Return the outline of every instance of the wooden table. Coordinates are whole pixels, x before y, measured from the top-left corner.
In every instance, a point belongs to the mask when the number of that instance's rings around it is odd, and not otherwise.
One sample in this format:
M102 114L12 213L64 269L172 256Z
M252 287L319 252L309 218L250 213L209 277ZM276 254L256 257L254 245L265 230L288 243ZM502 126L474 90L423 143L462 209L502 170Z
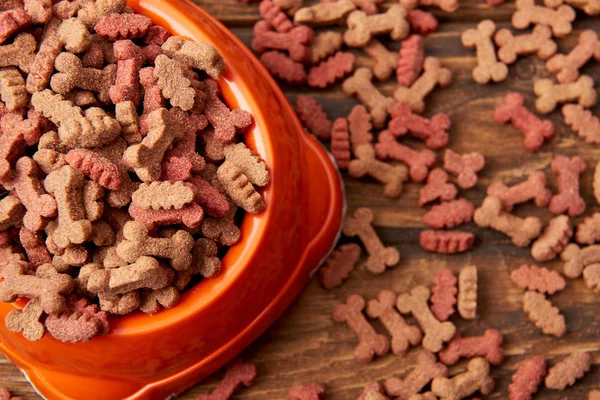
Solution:
M374 208L376 228L386 245L395 245L403 256L398 267L376 276L366 271L356 271L342 287L331 291L324 291L313 281L279 321L242 355L256 364L260 375L255 385L234 397L241 399L287 399L287 389L294 383L323 382L327 387L327 400L350 400L356 398L364 385L375 380L381 381L395 374L403 376L413 368L415 350L404 357L389 355L379 358L367 365L359 365L352 358L357 339L346 325L333 322L330 315L332 307L354 292L372 299L382 288L403 292L419 284L431 285L432 276L441 269L449 268L456 272L467 264L477 264L479 273L479 299L477 320L467 321L452 317L463 336L480 335L487 328L496 328L504 333L506 356L504 363L492 372L497 387L490 399L506 399L510 378L524 357L543 354L552 366L558 359L575 351L593 351L596 362L600 362L600 296L586 288L582 280L568 281L566 290L553 296L552 301L565 316L568 330L564 337L557 339L542 335L521 310L522 292L510 282L509 272L522 264L532 262L528 249L517 249L503 234L469 225L464 228L477 234L477 241L473 250L465 254L449 256L426 253L418 246L418 234L423 227L422 216L427 210L417 206L419 185L409 184L400 198L391 200L382 197L382 186L368 179L358 181L345 176L345 183L350 211L363 206ZM440 23L438 31L426 38L426 54L439 57L454 74L454 82L449 88L435 91L427 100L426 116L442 111L451 114L450 147L459 152L479 151L486 156L486 166L475 189L460 193L479 206L488 184L499 180L512 184L525 178L529 172L539 169L545 170L555 191L555 180L549 168L553 154L580 155L588 162L588 169L582 176L583 194L588 204L585 216L599 209L592 195L593 168L600 153L595 145L587 145L563 123L560 112L548 116L556 124L556 136L537 153L531 154L523 150L522 135L510 126L497 126L492 119L492 111L507 91L516 90L525 93L528 107L533 104L532 79L548 75L542 62L533 57L522 58L509 68L510 76L504 83L481 86L472 81L471 70L475 64L474 51L460 46L460 33L485 18L493 18L499 27L509 27L514 3L492 9L481 0L462 0L460 9L452 15L433 10ZM246 44L250 43L252 26L258 19L257 6L238 3L233 0L196 0L233 30ZM347 115L356 101L344 96L338 84L326 92L282 86L292 103L299 93L317 97L332 119ZM564 393L542 389L535 399L584 399L589 389L600 389L600 367L595 365L587 376ZM6 386L25 399L38 398L18 370L5 360L0 360L0 386ZM181 399L190 399L213 388L223 374L218 373L182 395ZM551 216L548 211L526 205L517 207L517 215L537 215L547 222ZM566 52L573 47L578 36L577 32L559 42L559 52ZM599 24L586 17L574 23L577 30L598 28ZM600 82L600 68L593 63L582 70ZM387 95L393 92L395 80L378 85ZM358 65L371 65L363 52L357 51ZM462 362L449 371L455 373L464 371L466 363ZM549 268L560 269L562 263L555 261L543 264ZM385 332L379 322L373 322L377 330ZM409 144L422 147L421 143L408 140ZM398 43L385 43L397 49ZM578 224L582 216L572 220Z

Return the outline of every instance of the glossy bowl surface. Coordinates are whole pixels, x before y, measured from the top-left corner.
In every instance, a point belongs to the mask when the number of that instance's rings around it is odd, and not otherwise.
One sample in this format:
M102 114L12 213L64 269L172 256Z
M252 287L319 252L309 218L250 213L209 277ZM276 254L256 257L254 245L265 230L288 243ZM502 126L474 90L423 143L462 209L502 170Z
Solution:
M222 273L214 278L204 280L186 292L177 306L152 316L139 313L111 319L111 334L78 344L61 343L48 335L38 342L29 342L20 334L10 333L2 322L6 314L22 304L0 304L0 348L25 374L41 395L49 399L103 400L130 399L165 399L171 394L180 393L219 368L244 349L275 321L304 287L313 271L329 253L339 234L344 208L343 187L338 173L329 155L315 139L304 132L287 100L277 85L251 52L226 28L200 8L187 0L130 0L131 7L169 29L172 33L214 45L223 55L228 69L219 83L228 105L251 111L255 122L245 135L245 142L265 159L271 173L271 182L261 193L266 203L266 210L257 216L246 215L241 226L242 238L224 257Z

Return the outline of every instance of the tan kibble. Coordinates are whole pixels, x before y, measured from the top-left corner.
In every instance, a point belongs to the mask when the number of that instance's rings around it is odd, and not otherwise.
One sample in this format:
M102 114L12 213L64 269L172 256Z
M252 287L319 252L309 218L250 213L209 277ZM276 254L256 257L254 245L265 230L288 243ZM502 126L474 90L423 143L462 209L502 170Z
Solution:
M494 46L492 40L496 27L493 21L489 20L484 20L478 24L477 29L469 29L463 32L461 39L463 46L470 48L476 48L478 65L473 70L473 77L476 82L480 84L486 84L491 80L498 82L505 80L508 75L508 69L505 64L497 61Z
M40 304L39 300L31 299L23 309L19 310L13 310L6 315L5 320L6 328L12 332L23 332L23 336L30 341L36 341L41 339L45 333L45 326L39 321L44 311Z
M173 107L179 107L185 111L191 110L194 105L195 90L191 87L191 83L189 79L185 77L184 70L180 63L161 53L155 60L154 76L157 80L159 86L163 95L166 99L170 99L170 102Z
M355 3L351 0L337 0L339 1L332 2L318 3L311 6L302 8L294 14L294 24L317 25L329 25L344 19L349 13L356 9Z
M9 67L14 66L18 67L25 72L29 72L34 58L34 54L37 45L35 39L31 34L25 33L21 33L15 37L13 43L0 46L0 67Z
M87 283L87 288L90 292L95 293L124 294L138 289L145 288L156 290L161 289L167 286L168 280L166 270L161 266L157 260L151 257L142 256L134 263L123 267L112 269L102 269L92 272Z
M74 54L82 53L89 49L92 42L92 36L85 25L78 18L71 18L62 22L59 27L57 32L59 40L64 44L66 50Z
M230 144L224 147L224 154L226 161L233 163L248 179L253 185L260 186L266 186L269 181L269 173L265 162L257 155L253 152L243 143L239 143L235 144Z
M4 68L0 70L0 96L6 107L10 110L16 110L25 107L29 101L29 96L25 87L25 80L16 68Z
M193 201L194 197L194 192L191 185L183 182L156 181L148 184L142 183L138 189L132 195L132 203L146 209L180 209L185 205Z
M204 71L214 79L219 79L225 70L225 63L219 52L211 45L204 43L199 43L176 36L170 36L161 47L162 51L168 56L190 66Z
M544 334L559 337L563 336L566 331L564 316L560 315L558 308L554 307L550 301L546 299L544 295L540 293L528 291L524 294L523 301L523 309L528 315L530 319L537 327L541 329Z
M549 369L545 381L545 385L550 389L559 390L563 390L574 384L577 379L581 379L589 370L591 366L592 360L591 354L586 352L576 352L566 357L553 367Z
M21 202L17 197L8 195L0 200L0 232L8 229L14 226L18 226L22 221L25 210Z
M310 53L311 63L316 64L330 55L341 49L343 42L343 37L340 33L332 31L326 31L315 36L311 42Z
M369 68L358 68L353 75L345 80L342 85L342 89L344 93L351 96L354 95L368 108L373 119L373 124L379 128L383 127L388 116L390 109L395 104L392 98L384 96L372 83L373 73Z
M493 379L489 376L490 368L489 363L483 358L478 357L471 360L467 367L467 371L452 378L438 377L433 380L431 388L432 392L442 400L457 400L462 399L478 391L484 395L488 395L493 391L495 384Z
M594 79L586 75L581 75L576 81L562 84L556 84L550 79L541 79L534 81L533 91L538 97L535 103L536 110L540 113L547 114L553 111L559 103L576 102L583 107L588 108L596 104L597 100L597 93L594 87Z
M347 22L348 29L344 35L344 41L348 46L355 47L361 47L366 45L373 36L389 33L391 40L401 40L408 36L411 28L406 20L406 10L401 4L396 4L391 6L385 13L369 15L362 11L357 10L352 12L348 17Z
M401 194L404 182L408 181L408 169L403 165L393 165L380 161L375 158L375 151L372 145L368 144L358 146L355 150L356 159L351 161L348 168L349 175L356 178L360 178L368 174L381 182L384 186L384 196L392 198L397 197Z
M462 318L467 319L475 319L477 310L477 284L478 278L476 266L468 266L462 268L459 274L458 283L457 309Z
M231 162L226 161L218 168L217 173L218 178L228 194L236 204L251 214L255 214L260 212L265 209L265 204L261 196L255 189L249 180L236 165Z

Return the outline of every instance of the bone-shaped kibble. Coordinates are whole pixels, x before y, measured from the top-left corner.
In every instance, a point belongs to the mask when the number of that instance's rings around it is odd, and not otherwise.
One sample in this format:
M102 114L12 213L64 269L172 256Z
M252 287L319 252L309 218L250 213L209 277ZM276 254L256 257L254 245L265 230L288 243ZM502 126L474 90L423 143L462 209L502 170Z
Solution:
M253 364L245 363L240 359L238 358L228 363L226 373L223 379L211 394L201 394L196 400L220 400L229 398L239 389L244 386L250 386L256 380L257 374L257 369Z
M600 1L596 0L544 0L544 5L547 7L555 8L559 6L564 3L568 4L575 8L582 10L588 15L593 16L600 14Z
M11 176L13 172L11 166L13 162L23 155L27 147L36 144L40 137L39 118L29 118L24 120L19 114L10 113L3 116L0 123L0 129L3 133L0 137L0 182L6 182Z
M396 305L399 311L403 314L412 314L419 324L425 334L422 343L425 349L435 353L439 351L442 347L444 342L449 341L454 335L457 329L452 322L439 322L433 315L427 304L430 296L430 290L424 286L416 286L410 293L406 293L398 296Z
M78 11L77 18L80 20L91 30L103 16L111 14L119 14L123 13L127 4L127 0L98 0L94 2L87 3Z
M552 122L548 120L540 120L524 106L524 99L523 95L517 92L511 92L504 97L503 104L496 107L494 111L494 120L498 123L503 123L511 122L524 136L524 147L531 152L536 151L540 148L544 141L554 136L554 126Z
M393 291L387 290L379 291L377 298L368 302L366 312L369 317L374 318L378 318L386 328L392 336L391 345L392 352L396 355L400 356L407 352L409 345L415 346L421 342L422 334L419 328L415 326L407 324L402 316L396 311L395 307L397 296Z
M0 200L0 232L5 231L14 226L18 226L21 222L23 218L24 212L24 208L21 202L17 197L8 195Z
M582 75L574 82L560 84L556 84L550 79L545 79L535 80L533 88L534 92L538 97L536 100L535 105L538 112L545 114L552 112L556 107L558 103L576 102L583 107L588 108L596 104L597 98L597 93L594 87L594 79L586 75Z
M452 183L448 182L449 176L442 168L434 168L429 174L427 180L427 184L420 189L419 198L419 206L422 206L428 203L439 199L442 201L450 201L457 197L457 187Z
M108 313L118 315L126 315L131 313L138 309L141 305L140 295L139 291L133 291L121 295L103 292L97 294L99 301L100 309Z
M463 45L468 48L476 48L478 65L474 68L472 73L475 81L480 84L486 84L491 80L498 82L505 80L508 75L508 70L507 65L497 61L492 38L496 28L494 22L490 20L484 20L478 24L477 29L469 29L463 32L461 36L461 40Z
M53 2L50 0L24 0L23 2L25 11L30 15L33 24L45 24L49 21L52 16L52 6Z
M375 62L373 69L374 74L377 79L382 81L388 79L396 69L398 66L398 62L399 56L397 52L390 51L382 44L378 40L372 39L364 49L364 50Z
M120 133L121 129L119 123L113 118L108 115L103 109L94 107L89 108L82 112L81 108L74 105L71 101L65 100L62 95L54 93L52 90L47 89L40 92L36 92L32 96L31 102L35 110L54 123L59 126L58 134L63 145L67 146L71 148L80 147L89 148L102 146L112 142Z
M116 78L117 65L110 64L101 70L93 68L84 68L80 59L74 54L63 52L57 56L55 63L55 67L58 72L54 74L50 82L51 87L56 93L65 94L76 88L93 91L97 93L99 100L104 103L110 102L109 90L111 85L113 85Z
M440 361L447 365L454 365L461 358L484 357L491 365L500 365L504 358L504 352L501 346L503 341L503 336L501 332L495 329L486 329L483 336L465 337L456 337L441 351L438 354Z
M351 47L361 47L366 45L373 36L388 34L392 40L400 40L405 38L410 33L410 28L406 19L406 9L401 5L397 4L390 7L385 13L372 15L368 15L362 11L354 11L348 16L347 23L348 29L344 35L344 42Z
M168 286L161 289L148 292L142 292L141 297L141 302L140 311L141 311L147 314L155 314L162 308L171 308L178 304L181 296L178 289L173 286Z
M532 200L537 207L543 207L547 206L552 196L552 194L546 185L546 177L543 171L535 171L530 173L526 181L514 185L509 187L500 182L494 183L488 186L487 191L487 196L497 196L502 202L503 206L506 211L510 212L514 206Z
M537 57L543 60L547 59L556 53L557 47L556 43L552 39L552 33L549 27L545 25L536 25L531 34L527 34L514 36L510 30L506 29L502 29L497 32L494 38L495 42L498 47L498 59L505 64L511 64L515 62L518 55L527 55L536 53Z
M582 214L585 210L586 206L584 200L579 193L580 189L580 175L585 171L586 167L585 161L581 157L577 156L570 158L559 155L552 160L551 165L552 170L558 175L558 184L559 194L553 196L550 201L548 208L551 212L558 214L567 212L569 216L576 216Z
M516 4L517 10L512 16L512 25L518 29L525 29L531 24L536 24L547 25L551 27L555 37L562 37L568 35L572 30L571 22L575 19L576 14L572 8L566 5L562 5L556 10L549 8L540 6L536 6L534 0L517 0Z
M355 211L353 216L346 219L342 228L344 235L351 237L358 235L369 254L369 259L365 262L365 266L370 272L378 274L384 272L387 267L395 266L400 261L400 255L398 251L395 247L385 247L376 233L372 225L373 214L370 208L360 208Z
M46 193L38 176L39 172L35 161L28 157L22 157L17 161L14 173L12 179L4 183L5 188L16 194L21 200L27 211L23 219L23 222L26 228L32 231L37 231L44 228L47 222L44 218L55 217L57 210L57 204L53 197Z
M417 354L416 361L416 366L404 380L394 377L387 379L384 384L386 393L393 396L401 400L408 400L413 395L418 393L433 379L437 377L443 377L447 376L447 367L436 361L436 356L428 351L421 351Z
M476 224L481 227L490 227L504 233L511 238L513 243L519 247L526 247L541 233L542 223L539 218L535 217L520 218L504 211L501 200L497 197L493 196L489 196L484 199L481 207L475 211L473 219Z
M235 216L238 208L235 204L231 203L228 212L220 218L206 218L202 225L202 234L206 237L228 246L230 246L238 242L240 237L240 231L234 222Z
M29 275L25 272L31 268L28 263L20 261L13 261L5 266L3 270L3 282L0 283L0 301L7 302L12 302L20 296L28 297L34 299L39 299L40 304L44 311L50 314L54 314L62 312L67 304L64 295L69 294L74 288L73 279L68 274L59 274L51 264L45 264L37 268L35 275Z
M563 251L560 256L563 261L564 261L563 270L564 275L573 279L580 277L584 268L592 264L600 263L600 245L593 245L581 248L576 244L570 243Z
M315 382L305 385L298 384L291 387L288 392L289 400L320 400L324 399L325 393L325 387L322 383Z
M343 82L342 87L345 94L350 95L356 95L361 103L362 103L368 108L373 119L373 123L375 127L382 127L387 119L388 113L394 103L393 99L385 96L372 84L373 72L367 68L358 68L355 72L352 77L348 78Z
M493 391L495 384L494 380L489 376L490 368L489 363L483 358L474 358L468 364L467 371L452 378L438 377L433 380L431 388L432 392L442 400L459 400L465 398L477 391L484 395L488 395Z
M557 73L556 79L560 83L566 83L575 81L579 76L579 69L593 57L596 61L600 61L600 41L595 31L591 30L587 30L580 33L577 45L571 51L568 55L558 54L553 57L546 62L546 67L550 72Z
M427 177L430 168L435 165L436 157L433 151L426 149L419 151L413 149L398 142L394 136L388 130L380 132L378 138L378 142L375 146L376 155L380 159L384 160L388 158L405 163L409 166L409 171L411 179L415 182L423 182Z
M459 0L402 0L399 2L408 9L413 9L419 6L435 6L446 12L451 13L457 10L459 6Z
M542 234L532 245L531 252L532 258L538 261L548 261L554 259L556 255L562 252L569 242L573 233L573 231L568 217L564 215L560 215L550 220L550 221Z
M337 0L339 1L319 3L299 9L294 15L294 24L317 25L331 25L331 24L344 19L349 13L356 9L355 3L351 0Z
M528 291L524 293L523 302L523 311L527 313L529 318L537 327L541 329L544 334L559 337L563 336L566 331L564 316L560 314L559 309L553 306L551 302L545 298L544 294Z
M439 113L428 119L413 113L409 104L404 102L395 104L391 111L391 119L388 125L389 131L395 136L401 136L408 133L412 136L423 140L428 147L432 149L438 149L446 146L449 139L446 130L450 127L451 123L449 116L444 113Z
M459 154L450 149L447 149L444 155L444 169L457 176L457 185L466 190L473 187L477 184L477 172L481 171L485 165L484 157L480 153L474 152L466 154Z
M252 116L248 111L240 109L230 110L226 104L219 98L219 87L217 82L213 80L207 80L203 82L204 90L207 95L205 114L208 120L214 128L215 134L215 138L219 141L224 143L231 142L237 132L242 132L252 124Z
M408 171L406 167L402 165L395 166L379 161L375 157L375 150L371 144L359 145L355 150L355 156L358 158L350 161L348 171L351 177L360 178L368 174L384 184L384 196L393 198L399 196L402 191L403 184L408 178Z
M170 36L161 47L162 51L171 58L181 61L187 64L204 71L214 79L218 79L222 75L225 70L225 63L219 52L211 45L204 43L200 43L177 36Z
M25 87L25 81L19 71L15 68L10 67L6 68L0 69L0 97L9 110L14 110L22 108L26 106L29 100L29 97Z
M311 62L316 65L320 61L326 58L341 49L343 42L343 38L340 33L332 31L326 31L315 36L311 42L310 51L311 52L310 59ZM265 4L265 2L261 2L261 4Z
M359 339L359 343L354 351L355 359L360 363L369 363L375 355L381 356L387 353L390 348L390 343L387 337L377 333L367 321L362 312L366 304L364 299L358 295L350 295L345 303L336 305L333 309L332 315L334 320L338 322L346 322L355 333Z
M150 113L148 117L148 124L150 129L147 135L140 144L129 146L123 155L123 159L136 173L141 180L145 182L154 181L159 179L161 174L161 163L165 153L171 146L174 141L182 138L184 133L177 124L173 124L166 109L160 108Z
M467 266L462 268L459 274L458 281L457 309L460 315L464 319L475 319L477 308L477 289L478 275L476 266Z
M42 316L44 311L40 304L39 300L35 299L31 299L23 309L19 310L14 310L7 314L5 321L6 328L12 332L23 332L23 335L27 340L34 341L40 340L44 336L45 332L44 324L39 321ZM7 400L16 399L8 397Z
M313 36L313 30L306 26L298 26L285 33L275 32L273 28L267 21L261 20L254 25L253 31L252 48L259 54L264 52L268 49L282 50L288 52L292 60L300 62L304 62L308 60L310 53L309 46Z
M156 290L166 287L168 283L168 277L166 272L155 258L143 256L137 259L135 263L122 267L111 269L101 269L92 273L88 279L87 288L90 292L95 293L124 294L138 289L145 288Z
M77 18L70 18L62 22L58 28L57 32L60 42L64 44L65 49L71 53L82 53L89 49L92 42L92 36L85 25Z
M176 270L183 271L190 267L192 260L191 250L194 245L193 237L188 232L181 230L177 231L171 238L154 238L150 237L148 231L144 225L138 222L130 221L125 224L123 231L124 240L117 247L117 253L120 258L128 262L134 262L141 256L154 256L160 258L165 258L170 260L170 265Z
M357 244L353 243L348 243L337 247L336 249L319 269L318 280L321 286L326 289L330 290L341 285L348 277L355 267L355 265L360 256L361 250Z
M452 72L448 69L442 67L439 59L432 57L427 57L424 62L423 70L423 74L409 87L400 86L395 90L393 95L397 102L404 102L408 103L413 111L419 114L423 112L425 105L424 98L438 85L443 88L449 85L452 80Z
M161 54L155 60L154 76L156 79L164 97L168 99L173 107L179 107L185 111L191 110L194 105L195 91L191 86L191 81L185 76L185 72L182 64L175 60L170 59L167 55Z
M31 34L25 33L21 33L15 37L13 43L0 46L0 67L9 67L14 66L18 67L25 72L29 72L34 57L34 53L36 49L36 40Z
M83 203L83 194L84 176L76 169L67 165L47 176L44 182L45 189L55 197L58 210L58 222L52 221L51 224L55 225L54 238L54 242L61 248L65 248L72 244L81 244L88 240L91 234L92 229L91 222L86 219Z

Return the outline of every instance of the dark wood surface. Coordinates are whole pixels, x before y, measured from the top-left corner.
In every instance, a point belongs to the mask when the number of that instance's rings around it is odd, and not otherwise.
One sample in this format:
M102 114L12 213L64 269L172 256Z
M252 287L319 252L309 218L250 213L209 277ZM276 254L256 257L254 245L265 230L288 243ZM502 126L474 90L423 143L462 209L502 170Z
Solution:
M441 269L449 268L456 272L464 265L475 264L480 272L478 318L470 322L452 317L463 336L480 335L487 327L501 330L505 338L506 360L491 372L496 381L496 389L489 399L506 399L510 378L523 358L534 355L544 355L550 366L562 357L576 351L592 351L596 363L600 362L600 296L586 288L582 280L568 281L566 290L553 296L552 301L566 317L567 335L558 339L542 335L521 310L523 293L511 283L508 273L522 264L532 262L528 249L518 249L502 234L468 225L464 229L475 232L478 239L473 250L462 255L444 256L425 252L418 245L418 233L423 227L422 216L427 210L417 206L419 185L408 184L400 198L391 200L383 197L381 185L368 179L358 181L345 176L345 183L350 211L363 206L374 208L376 228L386 245L395 245L403 256L398 267L376 276L362 270L356 271L345 285L332 291L324 291L313 281L278 322L243 353L243 357L257 365L260 374L256 384L234 396L239 399L287 399L287 389L294 383L323 382L327 387L327 400L350 400L356 398L366 383L408 373L414 364L415 350L402 357L387 355L365 365L359 365L352 358L357 339L347 325L333 322L330 315L332 307L354 292L372 299L381 288L404 292L419 284L431 285L432 276ZM488 183L501 180L510 185L523 179L533 170L545 169L554 191L556 182L548 166L554 154L581 155L589 164L582 178L583 193L588 205L584 217L599 209L592 193L593 168L600 154L600 147L586 144L564 124L558 111L548 116L555 124L557 136L532 155L522 148L522 135L510 126L497 126L492 119L492 111L507 91L516 90L525 93L528 107L533 104L532 82L534 78L548 75L542 62L532 57L522 58L509 68L510 76L504 83L481 86L474 83L470 72L475 64L474 51L460 46L460 33L485 18L496 20L498 27L509 27L514 4L510 3L494 9L489 7L481 0L463 0L457 13L449 14L432 10L441 23L438 31L425 39L426 54L436 56L454 73L453 85L443 90L437 90L427 98L426 116L441 111L451 114L450 147L458 152L479 151L486 156L486 165L476 188L459 194L480 205ZM235 32L246 44L250 43L252 26L258 19L257 6L238 3L233 0L196 0ZM344 97L339 84L324 92L282 86L292 103L298 94L308 94L318 99L332 118L347 115L356 100ZM563 393L542 388L535 399L584 399L589 389L600 389L600 366L594 365L586 377ZM7 386L24 399L38 398L18 370L5 360L0 360L0 386ZM559 52L567 52L576 44L577 30L598 28L598 23L578 13L574 34L559 41ZM210 391L223 375L219 372L180 397L193 400L198 394ZM536 215L546 221L552 216L546 211L525 204L515 209L518 215ZM600 69L596 63L585 67L583 71L600 81ZM377 84L384 93L391 95L395 86L395 80ZM363 52L357 51L358 65L371 65ZM466 363L462 362L450 369L451 373L464 371ZM562 266L558 260L543 265L557 270ZM391 48L398 49L398 43L383 42ZM384 331L379 322L373 322L377 330ZM423 147L420 143L409 141L412 146ZM572 220L578 224L582 216Z

